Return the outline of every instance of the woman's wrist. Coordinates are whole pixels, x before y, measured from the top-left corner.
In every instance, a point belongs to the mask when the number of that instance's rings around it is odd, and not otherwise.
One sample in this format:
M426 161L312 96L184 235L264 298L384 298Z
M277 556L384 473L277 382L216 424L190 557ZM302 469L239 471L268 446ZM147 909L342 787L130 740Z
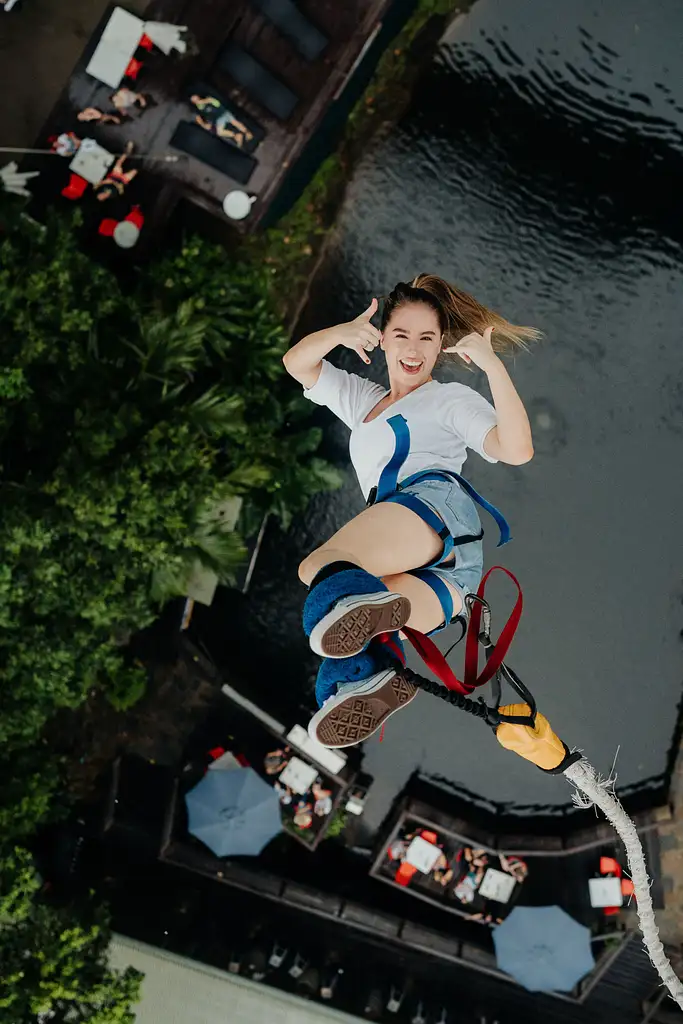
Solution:
M490 360L487 360L486 364L483 368L488 378L489 377L499 375L509 376L504 363L500 357L494 353L493 353Z

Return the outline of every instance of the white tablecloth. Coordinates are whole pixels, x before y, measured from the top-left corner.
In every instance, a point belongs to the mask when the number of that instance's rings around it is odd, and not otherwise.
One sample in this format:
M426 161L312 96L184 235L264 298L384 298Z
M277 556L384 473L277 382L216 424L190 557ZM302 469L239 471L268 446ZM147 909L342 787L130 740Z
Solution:
M306 793L311 787L318 775L318 770L296 757L291 757L288 763L279 776L279 781L295 793L300 794Z
M591 906L597 908L622 906L623 902L623 896L621 888L621 880L616 877L589 878L589 894Z
M479 895L486 899L491 899L501 903L507 903L512 895L516 883L514 877L507 873L494 868L488 868L483 878L478 891Z
M91 184L96 185L104 178L115 160L115 156L102 147L95 140L87 138L83 140L79 149L69 165L70 169Z
M125 72L139 45L140 40L145 30L145 23L139 18L118 7L113 12L85 71L113 89L117 89L125 75Z
M421 837L416 837L411 842L406 852L405 861L415 867L424 874L431 872L439 859L442 855L442 850L434 844L429 842Z

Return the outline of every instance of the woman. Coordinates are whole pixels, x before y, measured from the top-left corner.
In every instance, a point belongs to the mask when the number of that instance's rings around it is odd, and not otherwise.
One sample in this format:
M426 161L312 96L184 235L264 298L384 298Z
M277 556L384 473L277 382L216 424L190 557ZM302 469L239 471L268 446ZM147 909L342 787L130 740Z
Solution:
M407 625L423 633L432 632L467 614L464 597L477 590L483 571L482 531L475 500L494 513L501 526L501 543L508 524L459 475L469 447L491 463L526 464L533 456L533 447L528 416L498 353L522 348L539 334L534 328L516 326L435 275L419 275L411 284L399 283L386 300L379 330L370 322L378 307L376 300L355 320L306 336L283 357L285 366L310 400L328 407L351 429L350 454L368 507L302 562L298 575L310 589L304 608L304 626L312 649L324 658L315 688L320 709L309 724L310 736L328 747L346 747L372 736L389 715L413 699L418 690L402 673L403 653L398 631ZM339 369L324 358L339 345L354 350L367 365L378 345L385 355L390 389ZM494 405L465 384L436 382L431 374L442 353L449 353L486 373Z
M124 170L125 160L133 153L134 145L130 140L126 145L125 152L121 154L102 180L93 187L98 201L105 201L116 194L123 195L125 189L135 178L139 173L138 169Z
M205 130L222 138L227 138L232 140L238 148L243 148L245 143L253 140L253 133L228 109L218 100L212 97L204 97L194 94L191 98L191 102L200 113L195 116L195 122Z
M82 122L111 123L117 125L121 125L121 118L115 115L108 114L95 107L89 106L77 114L77 119Z

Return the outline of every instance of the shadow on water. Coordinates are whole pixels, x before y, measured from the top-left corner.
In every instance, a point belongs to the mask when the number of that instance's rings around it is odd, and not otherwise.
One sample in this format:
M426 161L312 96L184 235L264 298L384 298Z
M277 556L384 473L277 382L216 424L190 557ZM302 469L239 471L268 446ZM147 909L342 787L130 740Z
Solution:
M488 541L487 562L501 561L522 577L527 610L511 659L567 743L581 746L602 769L609 769L619 744L619 784L629 788L664 777L681 687L681 596L678 509L683 505L683 480L677 471L683 434L683 372L680 359L680 300L683 277L680 187L683 153L683 80L677 72L683 12L671 2L585 0L564 8L534 0L483 0L452 26L402 122L363 162L350 185L336 241L301 324L301 333L355 316L373 296L425 269L454 280L515 321L540 325L548 341L513 366L513 376L530 409L537 457L526 467L489 466L472 457L465 472L512 520L515 543L498 553ZM301 637L300 614L305 594L295 575L298 561L363 506L348 460L346 429L322 412L327 456L347 470L343 490L317 499L285 538L275 527L268 532L249 595L231 627L233 653L259 688L285 688L309 706L316 665ZM422 695L390 723L384 741L366 744L365 768L377 778L368 807L369 820L378 822L415 767L508 806L565 803L567 787L503 752L488 736ZM512 597L502 584L491 596L499 623ZM486 391L486 383L449 366L445 372ZM361 370L345 352L338 360L349 370ZM382 381L382 367L371 367L372 376Z

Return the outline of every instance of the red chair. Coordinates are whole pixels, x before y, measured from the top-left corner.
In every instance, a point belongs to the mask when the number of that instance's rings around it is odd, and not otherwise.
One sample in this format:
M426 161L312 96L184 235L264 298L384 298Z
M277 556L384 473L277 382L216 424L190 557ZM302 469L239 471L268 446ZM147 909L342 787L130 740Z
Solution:
M139 47L143 48L148 51L152 51L154 44L148 35L143 34L141 38L139 43Z
M394 880L398 885L407 886L417 872L417 868L410 864L404 862L400 864L395 876Z
M129 78L135 80L143 66L143 63L132 57L124 73L124 76Z
M100 224L98 230L99 234L105 237L112 237L118 222L114 219L108 218L110 219L103 219Z
M621 890L623 896L628 898L633 897L635 898L635 890L633 881L630 879L622 879L621 884Z
M89 183L79 175L71 173L69 184L61 191L61 195L70 200L75 200L82 197Z
M602 875L614 875L621 878L623 873L621 865L613 858L604 856L601 856L600 861L600 866L599 870Z
M140 230L142 229L145 219L139 206L137 205L132 207L130 213L123 219L132 223Z

